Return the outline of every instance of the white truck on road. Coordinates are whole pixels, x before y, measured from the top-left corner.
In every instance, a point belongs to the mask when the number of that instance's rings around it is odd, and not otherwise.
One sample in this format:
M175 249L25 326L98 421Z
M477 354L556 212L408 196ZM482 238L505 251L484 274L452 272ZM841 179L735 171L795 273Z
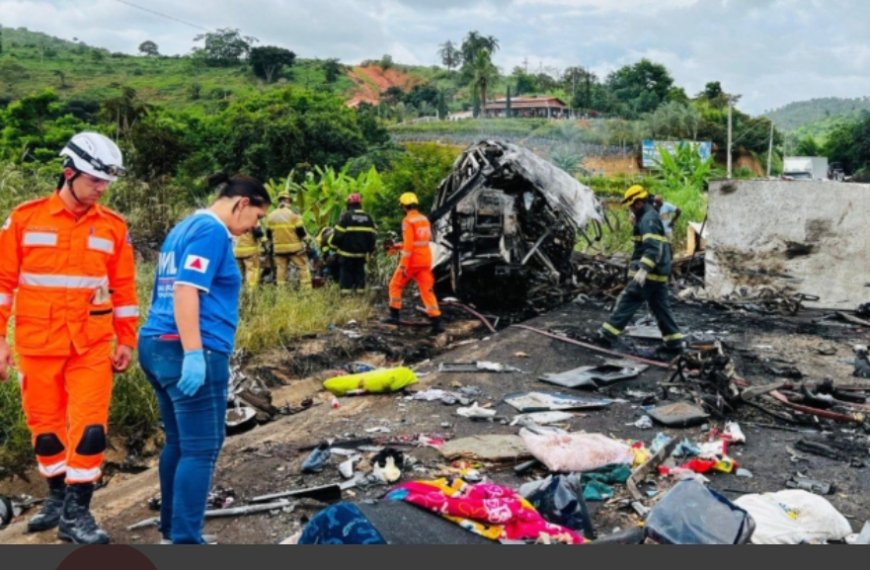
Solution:
M809 180L828 179L829 177L827 157L809 156L797 156L793 157L784 157L783 164L783 177L789 180Z

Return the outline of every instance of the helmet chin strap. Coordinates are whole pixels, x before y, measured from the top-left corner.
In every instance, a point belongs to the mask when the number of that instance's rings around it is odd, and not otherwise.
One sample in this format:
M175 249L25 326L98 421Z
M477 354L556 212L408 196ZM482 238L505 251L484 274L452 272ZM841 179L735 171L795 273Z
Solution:
M75 173L67 182L70 192L77 203L81 205L84 205L78 197L74 189L74 182L80 175L82 173L76 170Z

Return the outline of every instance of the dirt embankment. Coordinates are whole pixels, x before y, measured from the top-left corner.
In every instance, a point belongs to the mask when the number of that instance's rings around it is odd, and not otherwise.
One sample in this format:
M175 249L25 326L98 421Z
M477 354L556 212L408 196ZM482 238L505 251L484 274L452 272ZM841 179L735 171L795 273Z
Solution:
M416 85L422 83L420 79L405 73L395 68L385 69L377 65L369 65L364 67L360 66L355 66L348 71L348 76L355 85L355 89L350 99L345 103L354 108L362 103L373 105L379 104L383 93L392 87L397 87L407 92Z

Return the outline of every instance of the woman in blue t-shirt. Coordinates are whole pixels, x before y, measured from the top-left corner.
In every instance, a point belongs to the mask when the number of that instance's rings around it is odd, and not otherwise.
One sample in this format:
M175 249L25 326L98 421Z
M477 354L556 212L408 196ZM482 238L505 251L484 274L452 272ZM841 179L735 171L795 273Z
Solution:
M179 544L201 544L205 510L214 467L224 439L230 359L237 325L241 277L233 255L233 238L250 230L263 218L271 201L261 181L245 176L228 177L222 174L209 178L210 186L219 186L218 198L209 208L197 211L172 229L161 247L150 309L146 323L140 331L139 362L156 393L165 433L165 445L160 457L161 509L160 528L164 541Z

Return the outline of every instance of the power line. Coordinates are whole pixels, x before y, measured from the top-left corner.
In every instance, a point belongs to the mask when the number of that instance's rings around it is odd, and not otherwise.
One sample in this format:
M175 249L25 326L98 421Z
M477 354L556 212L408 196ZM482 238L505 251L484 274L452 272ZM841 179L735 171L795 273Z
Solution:
M114 0L117 2L167 19L195 28L208 32L212 31L210 29L199 25L188 22L164 13L160 12L123 0Z

